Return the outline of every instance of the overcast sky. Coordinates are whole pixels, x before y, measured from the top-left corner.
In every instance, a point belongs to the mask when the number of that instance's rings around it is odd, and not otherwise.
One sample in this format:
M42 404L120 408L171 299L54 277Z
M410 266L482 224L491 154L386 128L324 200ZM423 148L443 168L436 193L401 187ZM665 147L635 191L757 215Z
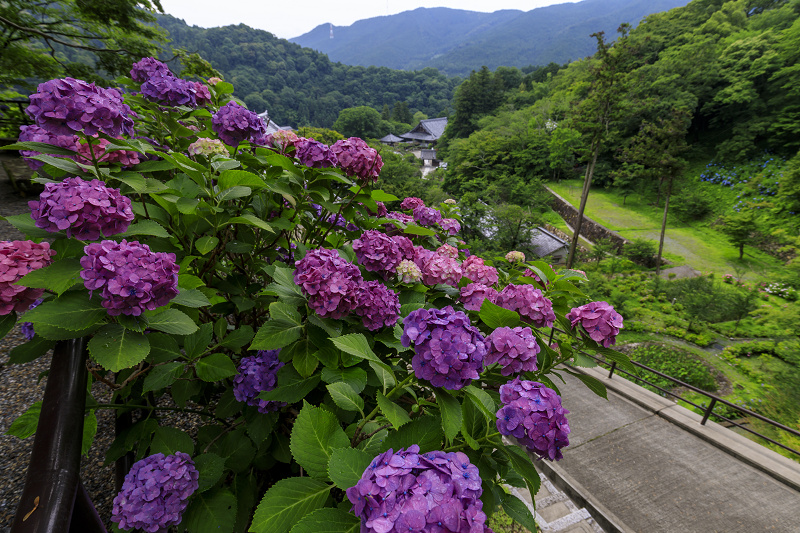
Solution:
M578 0L444 0L432 1L410 0L203 0L160 0L165 12L185 20L188 24L203 27L215 27L243 23L252 27L269 31L281 38L297 37L324 23L331 23L335 26L347 26L358 20L398 13L422 7L446 7L473 11L490 12L505 9L516 9L527 11L548 5L573 2Z

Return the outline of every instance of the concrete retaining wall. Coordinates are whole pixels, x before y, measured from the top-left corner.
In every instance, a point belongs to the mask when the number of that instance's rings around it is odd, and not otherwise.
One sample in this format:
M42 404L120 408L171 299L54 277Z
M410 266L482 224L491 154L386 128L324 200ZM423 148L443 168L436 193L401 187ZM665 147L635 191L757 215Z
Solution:
M589 218L584 215L581 227L580 235L593 243L597 243L599 240L606 239L610 240L614 245L619 253L622 249L629 241L623 237ZM562 197L550 189L545 187L553 198L552 207L565 221L570 227L575 228L578 216L578 210Z

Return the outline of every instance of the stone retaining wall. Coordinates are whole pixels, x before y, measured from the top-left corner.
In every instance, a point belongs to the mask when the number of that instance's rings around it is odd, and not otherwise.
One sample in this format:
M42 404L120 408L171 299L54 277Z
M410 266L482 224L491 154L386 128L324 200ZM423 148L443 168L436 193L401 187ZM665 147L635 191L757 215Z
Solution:
M580 232L581 236L593 243L597 243L599 240L606 239L610 240L619 254L622 249L629 241L620 235L608 229L584 215ZM552 207L565 221L570 227L575 228L576 223L578 216L578 210L566 200L549 188L545 187L553 198Z

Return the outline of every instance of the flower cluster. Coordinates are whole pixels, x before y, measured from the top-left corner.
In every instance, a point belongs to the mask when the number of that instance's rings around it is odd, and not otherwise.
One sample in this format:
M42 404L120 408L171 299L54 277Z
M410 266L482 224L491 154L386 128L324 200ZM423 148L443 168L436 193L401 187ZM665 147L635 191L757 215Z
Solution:
M510 263L525 262L525 257L524 253L517 251L511 251L506 254L505 259Z
M125 232L134 218L130 199L120 194L119 190L106 187L100 180L86 181L78 177L67 178L60 182L47 183L38 200L29 202L32 217L38 227L51 232L65 231L68 238L73 236L82 240L98 240L102 235L106 237Z
M173 455L155 454L136 462L126 476L120 492L113 500L112 521L118 523L120 529L141 529L149 533L153 533L180 523L188 504L188 499L199 487L199 473L189 455L182 452L177 452Z
M487 353L485 359L486 364L500 363L501 369L501 374L507 376L524 372L532 372L537 370L537 354L541 351L535 337L529 327L498 327L486 338L487 346Z
M39 85L36 93L29 96L30 104L25 111L39 126L55 135L71 135L78 132L93 135L101 132L113 137L119 137L124 134L133 135L133 121L132 116L136 116L124 102L121 91L117 89L105 89L84 81L71 78L49 80Z
M34 142L45 143L50 145L75 151L77 150L80 140L78 136L73 134L65 135L55 135L37 125L24 125L20 127L19 142ZM43 166L44 162L32 159L41 153L33 150L20 150L20 154L25 158L26 162L31 169L37 170Z
M219 137L225 144L235 147L245 140L255 144L262 145L266 143L266 126L263 120L258 115L235 102L231 101L217 111L212 118L212 127Z
M338 159L333 151L326 145L313 139L302 138L295 144L295 157L304 165L311 168L322 168L335 167L338 163Z
M309 298L309 305L319 316L340 319L347 315L357 307L357 288L363 281L361 273L357 266L343 259L336 250L320 248L308 251L304 258L295 263L296 268L294 276L294 281Z
M505 287L498 295L496 304L509 310L516 311L524 317L528 318L533 325L537 327L550 327L554 324L555 316L553 309L552 302L543 295L541 290L537 289L530 285L514 285L512 284Z
M407 225L414 221L414 219L412 216L399 212L394 211L387 214L387 218L399 221L403 224ZM388 226L394 227L394 225L390 225Z
M421 269L424 283L428 285L443 284L447 284L453 286L457 286L463 275L460 262L456 259L436 253L430 253L424 263Z
M355 137L336 141L331 148L338 160L338 167L344 171L347 176L356 176L366 181L371 182L376 182L383 165L382 159L376 150L368 146L366 142L359 138Z
M566 316L574 328L579 322L591 339L607 348L616 343L616 337L623 326L623 318L611 305L604 301L594 302L572 309Z
M482 284L470 283L460 289L461 300L466 310L479 311L482 305L484 300L488 298L491 303L496 303L498 293L495 289Z
M140 154L134 151L120 150L106 151L111 142L105 139L100 138L96 138L91 140L91 145L85 141L81 141L77 148L76 162L88 165L93 165L95 160L99 163L117 163L124 167L136 165L140 163Z
M530 269L526 269L523 274L523 276L532 278L533 279L541 284L546 287L550 284L548 283L543 282L539 275L537 273Z
M367 271L377 272L388 278L389 274L395 272L397 266L403 258L397 243L394 239L379 231L375 230L366 230L358 239L354 240L352 246L358 260L359 264L363 265Z
M397 275L400 282L408 284L420 282L422 278L422 274L418 266L413 261L403 259L396 268Z
M425 206L424 202L420 198L414 197L406 197L401 203L401 209L406 210L410 210L412 211L417 208Z
M141 86L141 93L149 100L167 106L184 106L195 107L208 103L211 98L208 88L201 83L182 79L172 76L160 76L156 75L146 80Z
M265 400L258 398L260 392L273 390L277 385L277 372L285 364L278 359L279 350L270 350L268 351L258 351L256 355L242 358L238 367L238 373L233 379L233 393L236 400L240 402L245 402L249 405L257 407L260 413L267 413L278 410L287 404L283 402Z
M362 323L368 330L375 331L384 327L394 327L399 317L401 308L398 294L393 291L378 281L368 281L359 286L356 293L357 303L355 313L362 317Z
M391 449L376 457L364 472L357 484L346 491L347 497L353 505L352 512L361 519L361 531L367 533L407 533L411 532L442 533L449 532L480 533L492 531L484 525L486 517L482 510L482 482L477 468L464 453L436 451L420 454L418 444L394 453Z
M139 83L143 83L152 78L157 77L174 77L174 75L166 64L152 57L146 57L133 64L130 73L133 80Z
M56 253L47 242L37 243L30 241L0 241L0 315L9 315L12 311L21 312L28 310L43 293L43 289L36 289L15 284L18 280L30 272L49 265L52 257Z
M165 305L178 294L178 266L175 261L175 254L160 252L155 253L145 244L134 241L129 243L124 239L120 242L106 240L88 245L84 248L85 256L81 258L80 263L83 269L80 274L90 294L95 290L101 290L102 304L108 311L109 315L116 316L121 314L139 316L145 310L152 310Z
M395 235L391 237L397 245L403 259L413 260L415 256L415 248L412 241L408 237L401 235Z
M284 130L282 129L266 135L264 144L269 147L274 147L280 154L285 154L289 148L298 146L296 145L302 140L297 134L290 130Z
M451 236L455 236L459 233L461 229L461 225L456 219L450 218L443 218L440 223L440 227Z
M423 206L416 207L413 211L413 218L419 225L426 226L431 226L439 223L442 219L441 212L434 208Z
M555 391L537 382L521 380L517 378L500 387L500 397L503 407L496 412L498 430L501 434L513 436L529 449L544 459L560 460L562 456L561 450L569 444L568 436L570 429L566 416L570 412L562 407L560 398Z
M214 155L228 155L228 151L223 142L218 139L204 138L198 138L197 140L188 146L187 151L190 155L203 155L207 157L210 157Z
M403 321L404 331L401 340L404 347L413 346L415 354L411 360L416 377L429 381L433 386L454 390L459 390L478 377L483 368L486 351L485 341L479 330L471 324L468 316L463 311L455 311L451 305L440 309L418 309L411 312Z
M477 256L471 256L466 258L462 265L464 276L474 282L482 285L491 286L497 283L499 278L496 268L484 264L484 260Z

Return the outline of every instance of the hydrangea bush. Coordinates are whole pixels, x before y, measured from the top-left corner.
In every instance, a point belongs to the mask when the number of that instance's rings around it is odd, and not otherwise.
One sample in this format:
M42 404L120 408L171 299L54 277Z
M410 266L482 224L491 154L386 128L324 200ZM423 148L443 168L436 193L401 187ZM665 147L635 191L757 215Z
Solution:
M381 154L361 139L349 138L331 146L284 131L267 135L265 121L232 99L233 86L221 80L183 80L152 57L136 63L124 88L107 89L69 78L42 83L27 110L36 124L25 129L16 146L37 170L45 189L28 214L5 217L30 240L0 244L0 335L22 322L30 341L12 350L11 363L31 362L63 339L87 337L90 379L103 382L115 396L110 404L87 403L90 410L112 406L120 413L135 408L132 424L118 434L105 459L109 465L130 452L137 460L115 502L113 519L123 529L159 530L176 524L188 531L277 533L313 531L488 531L483 521L501 506L528 529L535 529L530 511L503 488L504 483L538 490L539 480L526 449L549 460L559 459L570 429L554 377L572 373L603 396L603 384L562 364L593 365L579 350L592 350L626 366L627 358L607 348L623 322L605 303L589 304L579 288L585 278L511 252L507 257L479 258L461 247L459 206L453 199L431 207L418 198L399 199L380 190ZM197 420L192 435L172 423L175 410Z

